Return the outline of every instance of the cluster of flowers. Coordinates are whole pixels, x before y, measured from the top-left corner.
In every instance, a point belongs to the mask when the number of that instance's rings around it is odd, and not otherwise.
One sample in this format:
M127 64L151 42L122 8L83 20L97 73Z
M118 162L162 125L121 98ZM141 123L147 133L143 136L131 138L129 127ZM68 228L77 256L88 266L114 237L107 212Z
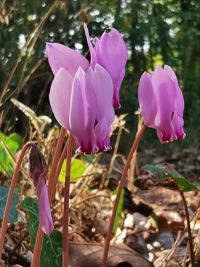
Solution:
M87 27L85 26L85 32L90 52L90 64L87 59L77 52L63 45L55 43L47 43L46 50L50 66L55 76L50 91L50 105L57 120L66 130L72 134L75 140L77 148L77 152L82 153L93 153L101 151L106 151L111 150L109 136L114 117L114 108L120 108L119 97L119 90L125 74L125 67L127 60L127 48L120 34L117 30L113 29L108 33L104 32L100 39L95 38L94 46L92 45Z
M111 149L110 142L110 132L114 117L114 108L120 108L119 93L120 88L125 75L125 67L128 56L128 50L120 33L115 28L108 32L104 32L100 38L95 37L92 43L91 42L87 26L83 25L90 53L90 62L78 52L66 46L56 43L46 43L46 52L51 69L55 76L52 83L49 97L52 110L56 119L73 137L76 143L77 153L93 153L107 151ZM159 66L150 74L144 72L141 77L139 82L138 95L140 110L146 126L156 129L158 137L161 143L185 138L185 134L183 128L183 123L184 99L175 74L171 67L165 65L163 68ZM47 169L43 169L43 162L37 171L32 170L32 176L38 193L39 205L39 214L40 222L44 232L48 234L52 231L53 227L48 200L46 182Z
M112 123L114 119L114 108L120 108L119 93L120 88L125 75L125 67L128 55L128 50L120 33L115 28L108 32L104 32L100 38L95 37L92 43L91 42L87 26L84 24L85 33L90 53L91 63L84 57L76 51L58 43L47 43L46 47L46 51L51 69L55 76L50 91L50 104L57 121L69 132L73 135L77 146L77 152L87 153L91 153L110 150L110 144L109 135ZM146 126L157 129L157 134L161 142L171 141L184 138L185 134L183 130L183 118L184 102L182 93L175 74L171 67L167 66L162 67L158 66L155 71L150 74L144 72L140 78L138 93L141 112Z

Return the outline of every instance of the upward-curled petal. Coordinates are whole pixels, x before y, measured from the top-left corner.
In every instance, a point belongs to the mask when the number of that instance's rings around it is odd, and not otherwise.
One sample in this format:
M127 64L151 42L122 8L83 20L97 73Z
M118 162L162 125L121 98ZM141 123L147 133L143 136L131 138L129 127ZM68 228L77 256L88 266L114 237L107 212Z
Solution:
M49 98L51 107L53 112L56 119L60 124L63 127L68 130L70 130L69 121L70 100L71 96L71 91L73 78L72 77L65 69L61 68L56 74L52 83L50 90Z
M71 98L70 103L70 110L69 119L71 131L77 139L81 147L82 148L78 149L84 152L89 153L93 152L95 143L94 136L94 128L96 112L94 100L93 102L94 96L93 88L87 83L86 85L86 75L83 69L79 68L75 76L73 81Z
M174 83L161 67L160 66L155 69L152 75L152 83L155 95L156 95L157 101L157 109L158 107L157 114L155 120L155 125L157 129L158 136L161 142L171 141L174 140L173 131L172 118L175 111L176 89Z
M86 58L76 51L68 47L58 43L46 43L46 51L48 58L49 64L54 74L55 75L60 68L63 68L68 71L68 73L74 76L80 65L85 71L89 66L89 63Z
M184 106L184 100L182 92L179 86L179 84L175 73L171 67L167 65L166 66L165 64L164 69L167 73L174 83L176 88L176 103L177 111L178 115L182 117L183 116Z
M94 67L96 63L96 53L90 39L89 31L86 24L84 22L84 29L86 38L90 53L91 61L91 65L94 69Z
M95 94L95 98L93 98L93 101L95 101L96 113L96 117L97 121L99 121L104 117L109 125L113 122L114 118L114 110L112 105L113 93L113 85L111 77L107 71L101 66L97 64L96 63L95 69L96 70L94 70L90 68L87 73L88 84L91 83L91 87L93 88Z
M110 74L114 82L117 79L123 68L124 68L127 61L128 55L127 48L125 44L121 35L116 29L112 28L110 32L104 32L100 39L96 48L96 52L97 62L98 63L104 67Z
M116 108L120 108L121 106L119 97L119 93L121 85L125 75L125 68L123 69L122 70L118 77L114 82L114 90L113 103L113 107Z
M111 150L110 140L109 136L111 128L110 124L109 126L107 122L104 117L101 121L99 121L95 127L96 143L96 145L98 149L98 151L105 152Z
M156 117L157 110L157 106L156 97L153 88L150 74L149 74L146 72L144 72L141 77L139 83L138 92L138 96L140 107L141 113L143 117L145 125L146 125L150 127L154 127L155 115Z

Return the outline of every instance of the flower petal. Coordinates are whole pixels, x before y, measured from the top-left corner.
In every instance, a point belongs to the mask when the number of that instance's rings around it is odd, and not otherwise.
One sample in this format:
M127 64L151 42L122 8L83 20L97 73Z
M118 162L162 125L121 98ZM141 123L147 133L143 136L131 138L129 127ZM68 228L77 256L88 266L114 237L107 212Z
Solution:
M42 229L44 233L48 235L53 231L54 227L52 218L48 194L48 189L47 185L44 180L39 178L38 181L36 189L37 189L38 202L39 210L39 221Z
M113 103L113 107L116 108L120 108L121 106L119 98L119 93L121 85L125 75L125 67L121 72L118 77L114 82L114 90Z
M155 94L153 88L150 74L149 74L146 72L144 72L141 77L139 83L138 92L138 96L140 107L141 113L143 117L145 125L149 127L154 127L154 123L157 110L157 104Z
M157 129L158 136L161 142L165 142L174 140L173 132L172 117L175 111L175 106L176 90L175 85L171 79L161 67L160 66L156 68L156 69L152 74L152 81L153 89L157 99L157 109L158 107L157 114L155 120L155 125Z
M110 144L110 139L109 135L111 130L111 128L107 123L105 119L103 118L95 127L96 141L96 145L98 149L99 152L106 152L111 150L112 148Z
M114 120L114 111L112 103L113 95L113 83L111 77L107 71L101 66L97 64L96 63L95 70L91 68L90 68L87 73L87 78L88 84L91 83L91 88L92 86L95 94L95 98L92 100L95 101L96 111L96 118L97 122L101 121L104 117L109 126L110 125L111 125Z
M86 75L83 69L79 68L74 78L72 87L71 102L69 119L71 131L73 135L77 138L78 142L81 147L79 150L82 152L89 153L93 152L95 144L94 128L96 115L96 111L94 99L95 98L92 86L88 83L86 83Z
M70 100L71 95L72 81L72 77L65 69L61 68L56 74L51 86L50 91L49 98L51 107L53 112L56 119L60 124L63 127L68 130L70 130L69 121Z
M61 68L63 68L69 72L73 77L80 66L85 70L89 67L89 63L86 58L76 51L68 47L61 44L55 43L46 43L46 51L48 58L49 64L54 74L55 75L57 71Z
M103 34L98 42L96 47L96 51L97 63L103 66L109 73L114 81L117 80L118 77L121 72L124 68L127 61L128 55L127 48L121 36L121 34L115 29L113 27L109 33L105 32Z
M178 115L177 112L175 112L172 119L172 123L174 128L174 139L180 139L180 140L184 139L186 135L183 128L184 124L184 122L183 118Z
M181 117L183 116L184 106L184 100L182 92L179 86L179 84L175 73L171 67L167 65L166 66L165 64L164 69L175 84L176 88L176 109L179 116Z
M84 22L84 29L86 38L90 53L91 61L91 65L94 69L94 67L96 63L96 56L94 48L91 42L89 32L86 24Z

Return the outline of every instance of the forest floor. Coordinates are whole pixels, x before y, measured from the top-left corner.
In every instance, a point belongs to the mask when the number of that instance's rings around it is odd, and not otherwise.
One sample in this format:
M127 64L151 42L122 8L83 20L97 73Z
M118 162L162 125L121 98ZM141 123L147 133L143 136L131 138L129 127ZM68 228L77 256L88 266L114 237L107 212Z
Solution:
M141 177L145 175L141 167L148 163L163 165L171 169L175 169L191 182L198 183L200 176L200 150L192 148L186 148L182 149L178 148L159 151L155 148L150 149L145 149L139 153L134 165L135 172L129 174L128 181L124 193L123 210L120 214L119 225L113 238L112 243L118 244L116 253L114 246L110 251L110 255L109 266L126 266L147 267L151 266L148 261L152 262L154 267L162 267L189 266L189 255L188 238L184 206L179 192L173 191L166 188L157 186L144 191L134 186L133 175ZM120 178L124 158L120 156L113 164L109 173L107 170L107 163L102 163L101 160L88 172L88 176L77 183L71 185L70 214L70 245L73 253L73 244L77 253L78 250L84 258L81 263L72 263L71 267L88 266L98 266L97 259L101 257L103 246L108 228L114 197L113 192ZM21 266L26 267L30 266L32 255L32 250L26 221L20 221L10 224L7 232L4 250L2 266ZM200 213L199 204L200 200L198 191L184 193L186 199L191 222L192 233L194 238L194 245L196 266L200 266ZM62 231L63 203L63 184L59 184L53 205L53 215L56 230ZM127 252L119 258L126 263L123 265L117 265L116 256L120 251L119 247ZM140 254L132 254L135 258L128 261L127 253L131 253L128 248L132 249ZM140 258L149 260L140 263ZM83 263L85 260L85 255L87 259L86 263ZM81 248L79 244L85 244ZM92 247L88 249L89 243ZM134 261L133 265L129 262Z

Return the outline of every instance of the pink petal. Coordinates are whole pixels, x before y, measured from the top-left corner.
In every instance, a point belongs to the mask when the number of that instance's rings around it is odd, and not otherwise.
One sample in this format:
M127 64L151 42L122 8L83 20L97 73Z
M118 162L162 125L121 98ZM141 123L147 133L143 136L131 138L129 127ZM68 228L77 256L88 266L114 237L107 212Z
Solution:
M121 85L125 75L125 67L121 72L118 77L114 82L114 90L113 103L113 107L116 108L120 108L121 106L119 98L119 93Z
M76 51L68 47L61 44L55 43L46 43L46 51L48 58L49 64L54 74L55 75L57 71L61 68L63 68L69 72L73 77L80 66L85 70L89 67L89 63L86 58Z
M81 152L90 153L94 150L95 141L94 138L94 128L96 113L93 88L86 82L85 73L83 69L79 68L75 76L73 81L71 98L70 107L70 117L69 115L70 122L70 126L72 134L76 137L81 147Z
M179 84L175 73L171 67L167 65L166 66L165 64L164 69L175 84L176 88L176 109L180 117L184 116L183 115L184 107L184 100L182 92L179 86Z
M111 129L111 128L107 123L105 119L103 118L95 127L96 141L96 145L98 149L99 152L106 152L111 150L112 148L110 144L110 140L109 136Z
M52 218L51 214L51 210L49 201L48 192L48 188L45 182L44 183L44 179L38 179L38 183L36 188L37 190L38 199L39 211L39 221L42 229L44 233L48 235L53 231L54 227Z
M89 32L86 24L84 22L84 29L86 38L90 53L91 61L91 65L94 69L94 67L96 63L96 56L94 48L91 42Z
M174 128L174 140L178 139L180 140L184 139L186 135L183 128L184 124L184 122L183 118L178 115L177 112L175 112L172 119L172 123Z
M49 97L51 107L53 112L56 119L60 124L63 127L68 130L70 130L69 121L70 100L71 95L72 81L72 77L65 69L61 68L56 74L51 86Z
M87 78L88 84L91 83L91 87L93 88L95 94L95 98L92 100L95 101L96 113L96 119L98 122L103 119L104 117L107 122L110 126L114 120L114 110L112 105L113 93L113 85L112 80L108 72L101 66L97 64L95 67L95 70L89 69L87 73Z
M127 48L122 38L120 33L115 29L114 28L109 32L110 33L104 32L100 39L96 48L97 63L101 65L106 68L106 69L110 74L114 82L116 80L121 72L124 68L127 61L128 55Z
M155 120L155 125L157 129L158 136L161 142L173 141L173 127L171 119L175 111L175 106L176 90L175 86L173 82L161 67L157 67L157 69L153 72L152 77L152 81L153 89L157 99L158 108L157 113Z
M153 90L151 78L150 74L149 74L146 72L144 72L141 77L139 82L138 95L139 102L140 106L141 113L143 117L145 125L150 127L154 127L154 123L157 110L157 104L155 94Z

